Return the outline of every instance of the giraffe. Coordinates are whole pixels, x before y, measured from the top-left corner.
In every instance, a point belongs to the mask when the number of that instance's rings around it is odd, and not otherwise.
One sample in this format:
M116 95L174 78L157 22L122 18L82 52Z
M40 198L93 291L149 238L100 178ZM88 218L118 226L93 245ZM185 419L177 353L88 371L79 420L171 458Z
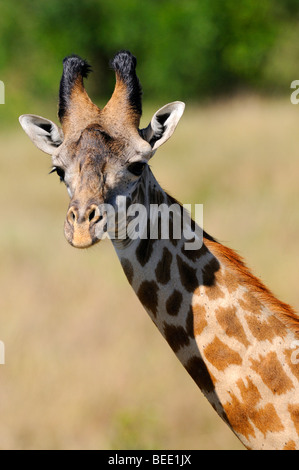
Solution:
M148 216L140 220L140 232L148 236L130 237L128 232L120 236L120 222L116 223L116 236L111 239L126 277L147 312L189 374L219 415L248 449L299 449L299 394L298 390L299 370L294 349L299 343L299 318L291 307L277 299L263 283L251 273L239 255L203 231L201 247L191 250L186 249L186 236L173 237L174 212L169 212L169 238L163 238L160 231L154 240L148 234L148 228L153 221ZM108 203L117 211L119 196L125 197L128 209L137 203L148 209L152 204L164 204L166 208L175 207L178 214L183 212L182 206L159 186L148 163L159 147L171 137L184 111L185 104L179 101L167 104L157 111L146 128L139 129L142 111L141 86L136 73L136 58L128 51L119 51L110 63L116 77L115 87L109 102L101 109L91 101L84 87L84 80L90 72L89 63L75 55L64 58L62 77L60 83L58 116L62 127L43 117L28 114L20 117L20 124L36 146L52 158L53 170L66 185L70 199L64 226L66 240L74 247L87 248L103 239L109 219L102 206ZM159 216L155 222L162 224Z

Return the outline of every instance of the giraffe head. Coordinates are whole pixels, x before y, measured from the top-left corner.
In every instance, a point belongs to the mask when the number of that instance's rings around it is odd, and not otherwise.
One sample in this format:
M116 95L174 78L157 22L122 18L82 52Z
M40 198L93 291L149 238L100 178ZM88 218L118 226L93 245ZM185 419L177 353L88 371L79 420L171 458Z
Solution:
M66 185L70 198L70 202L65 221L65 236L71 245L81 248L88 247L101 239L107 222L105 213L101 209L105 203L116 207L117 196L124 196L129 199L136 188L153 154L172 134L184 110L184 103L176 102L168 104L157 111L146 128L139 129L142 108L141 97L141 87L136 74L136 58L128 51L119 51L110 63L116 75L116 82L114 92L105 107L101 109L91 101L84 87L83 79L87 77L91 67L77 55L66 57L63 62L63 72L60 84L58 116L62 127L49 120L35 115L22 115L19 120L24 130L38 148L52 157L53 170Z

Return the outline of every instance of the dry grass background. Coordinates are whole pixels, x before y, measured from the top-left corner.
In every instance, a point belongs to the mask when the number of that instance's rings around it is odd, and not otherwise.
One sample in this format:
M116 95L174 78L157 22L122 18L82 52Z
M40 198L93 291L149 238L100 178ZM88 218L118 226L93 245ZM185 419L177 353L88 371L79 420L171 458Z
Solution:
M0 449L242 449L240 443L205 400L143 310L125 278L110 243L106 241L89 250L79 251L68 246L63 235L63 223L68 203L66 190L55 175L47 176L51 160L34 148L17 123L13 132L1 132L0 187L1 220L0 231L0 338L6 345L6 364L0 367ZM298 270L299 234L299 132L299 109L287 100L267 100L255 97L241 97L229 101L197 107L187 106L185 114L174 136L155 156L152 162L153 171L163 187L184 203L203 203L205 229L221 241L238 250L245 258L250 266L280 298L299 308ZM44 114L42 109L27 109L29 113Z

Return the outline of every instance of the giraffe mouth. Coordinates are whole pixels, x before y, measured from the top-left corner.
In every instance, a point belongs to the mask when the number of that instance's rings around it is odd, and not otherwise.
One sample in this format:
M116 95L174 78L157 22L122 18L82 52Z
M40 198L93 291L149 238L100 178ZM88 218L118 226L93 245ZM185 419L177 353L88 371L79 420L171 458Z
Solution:
M102 221L102 219L97 221L97 223L90 224L88 220L82 223L71 222L66 218L64 226L64 231L65 237L69 244L74 247L82 249L84 248L88 248L100 242L105 236L105 232L104 228L105 222Z

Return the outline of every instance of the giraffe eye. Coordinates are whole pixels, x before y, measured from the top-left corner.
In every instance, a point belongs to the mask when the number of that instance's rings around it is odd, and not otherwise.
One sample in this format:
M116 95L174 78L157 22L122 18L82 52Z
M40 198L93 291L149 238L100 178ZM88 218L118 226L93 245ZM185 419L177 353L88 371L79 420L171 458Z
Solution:
M65 177L65 171L60 167L53 167L53 168L50 173L50 174L56 172L59 177L61 182L63 182Z
M133 174L136 176L140 176L141 175L146 164L145 162L137 162L133 163L128 166L128 170Z

